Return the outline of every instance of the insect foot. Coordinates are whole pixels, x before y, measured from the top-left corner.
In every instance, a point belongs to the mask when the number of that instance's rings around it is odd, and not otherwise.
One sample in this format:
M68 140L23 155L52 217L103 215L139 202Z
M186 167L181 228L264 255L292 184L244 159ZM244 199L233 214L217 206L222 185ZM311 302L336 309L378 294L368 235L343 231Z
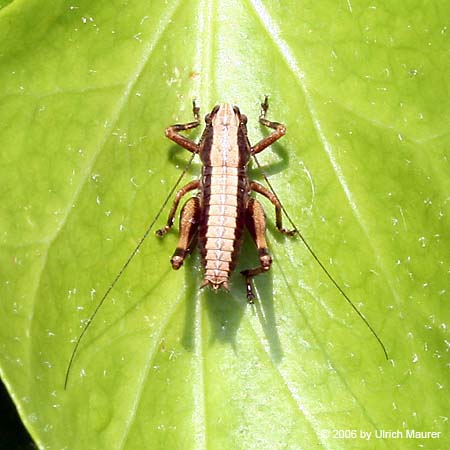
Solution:
M166 235L170 228L166 226L167 227L165 227L161 229L156 230L155 234L159 237L164 237Z
M291 230L288 230L283 228L283 229L278 230L283 234L290 237L295 236L298 232L299 231L295 229Z

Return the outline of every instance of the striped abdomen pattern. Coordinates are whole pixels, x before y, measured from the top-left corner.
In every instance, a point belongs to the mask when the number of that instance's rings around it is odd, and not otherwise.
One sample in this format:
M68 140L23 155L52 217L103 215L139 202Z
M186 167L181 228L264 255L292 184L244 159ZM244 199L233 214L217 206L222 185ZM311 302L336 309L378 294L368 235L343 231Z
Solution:
M205 167L204 174L203 209L205 212L204 217L200 225L199 235L200 249L205 271L204 284L210 284L217 288L221 285L228 289L228 279L235 266L242 239L242 232L244 220L245 197L247 180L245 176L239 175L239 168L226 167Z
M235 267L242 240L242 233L249 190L246 169L248 154L246 132L243 139L239 139L239 132L243 125L239 122L239 116L229 104L220 105L218 112L214 117L209 137L208 153L201 154L203 164L201 197L202 215L199 231L199 239L200 251L205 271L203 285L209 284L216 289L222 286L228 289L228 281L231 273Z

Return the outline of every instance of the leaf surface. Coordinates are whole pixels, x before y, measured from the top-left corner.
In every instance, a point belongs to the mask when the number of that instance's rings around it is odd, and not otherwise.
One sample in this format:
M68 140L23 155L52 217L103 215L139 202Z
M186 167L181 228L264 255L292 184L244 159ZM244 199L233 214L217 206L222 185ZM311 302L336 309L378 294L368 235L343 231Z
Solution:
M303 2L237 1L110 2L18 1L0 3L0 143L1 151L0 258L0 372L28 430L42 449L273 449L398 448L397 440L375 436L375 430L402 430L401 448L448 448L446 387L447 383L449 261L449 122L448 69L450 61L447 21L450 7L438 2ZM258 263L253 245L246 239L230 293L199 291L202 267L196 253L179 272L171 271L169 260L177 241L175 231L161 241L151 233L102 308L82 342L70 375L68 390L63 389L65 369L83 325L156 214L190 156L163 137L166 125L191 121L191 101L195 97L205 113L219 102L236 103L249 118L249 136L253 144L268 133L258 125L259 104L266 93L270 96L269 118L288 124L288 134L259 158L284 206L320 258L384 341L391 359L386 361L374 337L326 277L298 239L280 238L274 226L272 206L263 200L269 220L268 238L274 262L270 272L255 279L259 300L253 308L246 304L244 283L238 272ZM437 439L406 439L406 429L442 432ZM198 160L188 170L184 182L199 176ZM334 430L356 430L357 438L333 434ZM370 442L360 438L360 431L373 432ZM156 226L163 226L169 208L165 209ZM252 167L250 177L261 180L259 172Z

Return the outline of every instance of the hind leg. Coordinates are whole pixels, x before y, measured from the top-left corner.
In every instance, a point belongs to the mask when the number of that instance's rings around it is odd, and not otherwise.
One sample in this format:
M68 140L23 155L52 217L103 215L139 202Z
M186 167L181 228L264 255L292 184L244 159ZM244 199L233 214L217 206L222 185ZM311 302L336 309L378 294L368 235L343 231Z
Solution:
M193 197L186 202L182 209L180 217L180 233L177 247L171 259L172 268L176 270L181 267L185 259L192 251L195 244L200 215L200 202L198 197Z
M260 262L260 265L254 268L242 271L241 274L246 278L247 299L249 303L253 303L255 297L253 283L253 277L262 273L266 272L270 269L272 261L268 251L267 243L265 234L266 230L266 220L264 210L261 204L257 200L253 198L249 200L246 210L246 226L256 245Z

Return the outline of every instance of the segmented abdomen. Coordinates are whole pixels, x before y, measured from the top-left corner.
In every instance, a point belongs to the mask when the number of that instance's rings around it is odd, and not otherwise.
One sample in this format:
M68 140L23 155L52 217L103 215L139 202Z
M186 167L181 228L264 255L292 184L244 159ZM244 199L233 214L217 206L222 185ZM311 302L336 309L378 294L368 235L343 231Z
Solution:
M242 239L242 233L244 222L244 211L248 193L246 170L233 167L220 166L218 167L204 167L202 181L203 186L202 193L202 208L204 212L199 231L199 240L200 250L205 272L204 284L210 284L217 288L222 285L227 289L229 277L235 266Z

